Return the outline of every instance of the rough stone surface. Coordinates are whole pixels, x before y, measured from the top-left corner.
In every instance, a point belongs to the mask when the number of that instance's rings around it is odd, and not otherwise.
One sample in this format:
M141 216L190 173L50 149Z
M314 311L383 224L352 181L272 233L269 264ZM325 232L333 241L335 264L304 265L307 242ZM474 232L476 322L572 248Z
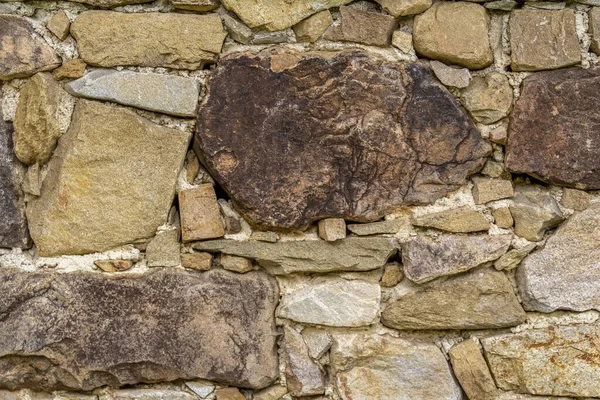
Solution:
M98 260L94 262L97 267L104 272L120 272L128 270L133 267L133 260Z
M600 310L600 249L599 241L600 235L597 228L600 221L600 206L599 202L593 202L589 209L575 214L558 228L556 232L548 239L544 248L528 256L521 264L517 272L519 290L523 298L526 309L549 312L559 309L566 309L580 311L591 309Z
M500 228L507 229L513 226L514 222L512 216L508 207L501 207L496 209L492 210L492 215L494 219L495 224Z
M469 400L492 400L496 398L497 394L497 389L486 362L481 353L479 347L475 341L468 339L454 346L450 349L449 354L453 370L461 386L467 395Z
M348 41L370 45L385 47L390 45L393 32L397 26L397 22L395 18L391 16L379 13L360 10L354 7L345 7L340 7L341 23L341 41Z
M174 194L177 176L183 163L189 139L188 133L156 125L128 110L79 99L68 132L62 136L49 164L48 173L42 185L41 196L28 203L27 212L31 234L40 254L44 256L67 254L79 254L108 250L117 246L154 236L157 228L166 222Z
M417 283L424 283L439 277L456 274L495 260L504 254L510 246L512 234L490 236L482 234L478 235L470 235L442 234L436 237L431 237L420 235L408 242L402 244L402 259L404 267L404 272L409 279Z
M182 238L184 242L216 238L224 236L224 229L219 207L214 189L211 184L203 184L196 188L185 190L179 193L179 199L182 233Z
M306 18L320 11L350 3L353 0L297 0L293 1L279 0L264 0L259 3L251 2L244 0L222 0L221 2L226 9L233 11L247 25L251 28L261 27L263 26L270 31L276 31L285 29L291 27Z
M379 284L358 280L351 281L338 278L333 278L325 281L301 288L288 295L284 295L277 311L277 316L298 322L312 324L340 327L356 327L374 324L378 319L381 292Z
M432 4L432 0L376 0L381 6L385 11L396 17L406 16L410 15L419 14L423 12L429 8Z
M564 220L563 214L560 210L556 201L547 190L539 186L527 185L516 185L515 192L514 202L509 208L515 223L515 234L528 240L533 242L542 240L546 231L556 226Z
M395 286L404 279L404 274L402 271L400 264L396 263L390 263L386 265L385 264L382 276L380 280L380 285L383 287L391 287Z
M126 5L133 4L138 4L147 3L153 0L73 0L74 2L79 3L87 4L95 7L106 8L113 8Z
M413 50L413 45L412 34L402 31L398 30L393 33L392 38L392 45L400 50L405 53L411 53Z
M196 397L189 393L176 390L162 389L122 389L124 390L113 391L110 396L110 400L196 400ZM95 396L92 398L80 397L68 397L65 399L60 398L60 400L96 400L99 398ZM44 398L32 397L31 400L56 400L51 394L49 398Z
M504 255L494 262L494 267L498 270L510 270L516 268L519 264L536 246L534 243L531 243L519 248L512 249L506 253Z
M441 61L447 64L454 64L471 69L480 69L489 66L493 60L493 56L488 36L489 24L489 17L484 7L477 4L465 2L438 2L422 14L415 17L413 31L414 45L417 52L426 57Z
M10 80L15 78L32 76L35 72L52 70L61 64L61 59L55 52L34 30L28 21L23 17L12 15L0 15L0 80Z
M244 44L248 44L251 40L253 36L252 30L242 22L225 11L220 11L220 15L225 28L229 34L232 39L240 43Z
M307 327L302 330L302 337L307 346L310 357L316 360L320 359L329 349L332 343L332 339L330 335L326 330L318 328L311 327Z
M586 189L600 189L600 159L596 156L600 150L600 124L593 118L576 118L577 115L592 115L600 106L600 100L597 95L600 85L600 68L581 69L572 68L563 70L538 73L525 79L523 83L520 96L515 105L511 120L505 163L509 171L529 174L550 183Z
M575 13L573 9L554 10L524 9L524 10L512 10L509 22L509 32L511 48L511 67L513 71L533 71L562 68L576 64L581 61L581 57L576 29Z
M585 191L567 188L563 188L563 192L561 200L561 205L567 208L579 211L585 210L589 206L590 200L589 194Z
M514 191L511 180L486 178L477 176L472 178L473 184L473 190L472 192L475 204L484 204L492 201L514 197Z
M284 339L285 369L287 387L291 395L299 397L324 394L325 390L325 379L323 373L318 364L313 361L309 355L308 347L305 343L301 334L293 328L284 327Z
M210 270L212 262L212 256L210 253L199 252L195 253L189 253L181 255L181 264L183 267L203 271Z
M600 370L596 361L600 355L597 344L600 339L600 328L598 324L577 324L564 326L551 326L541 329L532 329L516 334L508 334L482 339L485 354L497 384L502 389L537 395L564 396L583 398L600 396Z
M83 60L79 59L73 59L68 61L67 61L61 66L52 72L55 79L59 80L68 79L76 79L81 77L84 75L87 64Z
M344 219L340 218L327 218L329 219L319 220L318 225L319 236L323 239L327 241L334 241L346 238L346 225Z
M162 113L185 117L193 117L196 113L200 88L198 82L194 79L178 76L149 73L139 73L131 71L124 71L97 69L76 80L69 83L65 86L66 90L74 96L115 102L121 104Z
M36 164L44 164L49 161L58 139L61 134L59 125L60 111L60 102L64 92L50 73L38 73L26 82L20 92L20 96L14 120L15 135L14 140L14 150L19 160L28 165Z
M53 34L61 40L65 40L69 34L70 21L66 14L63 10L59 10L49 19L46 26Z
M204 64L215 61L215 53L219 53L226 34L220 18L217 13L204 15L168 13L122 13L94 10L81 13L71 25L71 33L77 41L77 46L82 59L88 64L102 67L125 66L167 67L179 69L200 69Z
M272 273L277 274L300 272L364 271L372 270L383 266L389 257L395 253L398 245L394 239L388 238L348 238L334 242L319 241L297 241L272 243L256 241L242 242L231 240L218 240L193 244L195 250L219 252L255 259L258 264Z
M332 16L330 10L325 10L314 15L296 24L293 29L298 42L314 42L320 38L333 22Z
M591 37L590 48L595 54L600 54L600 7L593 7L588 11L589 25L589 30Z
M293 53L232 56L220 62L212 77L207 101L201 111L195 142L196 152L211 174L229 194L239 209L251 223L265 229L289 229L306 227L311 221L336 216L363 222L374 221L403 203L420 203L433 201L464 182L466 177L481 167L489 146L450 94L422 67L415 64L387 63L358 52L344 52L332 58L311 54L303 56Z
M511 108L513 100L513 91L505 75L498 73L492 73L482 77L474 77L469 85L461 94L461 102L476 121L485 124L492 124L507 116Z
M445 65L445 64L435 60L431 60L430 65L434 73L441 83L448 86L459 88L466 88L469 84L471 80L471 74L467 68L458 68L450 66Z
M463 233L486 231L490 228L490 224L481 211L477 211L468 206L460 207L414 217L412 223L417 226L434 228L450 232Z
M167 229L169 230L159 231L153 239L148 244L146 250L147 265L150 267L174 267L180 265L181 258L180 253L179 233L178 229Z
M214 10L218 8L219 4L218 0L171 0L174 8L194 11L201 12L205 12Z
M231 388L225 388L217 389L215 392L215 399L218 400L246 400L245 396L240 392L238 388L233 387Z
M476 329L499 328L518 325L526 320L526 315L517 298L510 283L504 274L491 268L482 268L460 275L451 277L444 281L405 295L387 305L382 314L382 323L389 327L406 330L423 329Z
M268 388L262 390L253 394L253 400L279 400L288 393L287 388L284 386L279 385L275 385Z
M35 390L74 389L89 390L103 385L118 386L150 381L203 378L241 387L258 388L268 386L277 376L276 334L273 314L278 296L277 282L265 274L257 272L242 275L219 271L195 274L164 268L155 273L124 279L111 279L106 275L94 273L78 273L62 274L43 272L26 273L4 267L0 271L0 308L4 317L0 330L0 387L10 389L26 387Z
M351 224L347 225L348 230L359 236L364 236L380 234L394 234L407 229L410 227L410 218L398 218L391 220L362 224Z
M223 268L227 270L239 273L245 273L250 271L254 268L251 260L243 257L239 257L225 254L222 254L219 259L219 263Z
M364 399L398 400L411 399L462 400L460 388L453 378L446 359L438 347L429 343L416 343L388 336L374 336L357 333L335 335L331 353L332 367L337 388L343 400Z

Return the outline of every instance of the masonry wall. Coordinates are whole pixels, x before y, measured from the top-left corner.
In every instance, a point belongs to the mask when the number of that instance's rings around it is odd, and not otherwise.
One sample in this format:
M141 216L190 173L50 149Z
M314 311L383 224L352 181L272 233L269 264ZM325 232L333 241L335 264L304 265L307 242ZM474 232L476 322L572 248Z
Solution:
M596 0L455 2L423 0L156 0L0 1L0 399L37 400L244 400L308 399L515 400L600 398L600 166L600 7Z

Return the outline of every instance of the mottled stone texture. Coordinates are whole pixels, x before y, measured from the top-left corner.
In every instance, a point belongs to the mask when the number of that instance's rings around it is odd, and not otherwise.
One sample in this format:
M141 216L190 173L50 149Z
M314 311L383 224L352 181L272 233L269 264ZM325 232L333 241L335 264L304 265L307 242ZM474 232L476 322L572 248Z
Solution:
M539 73L524 79L520 96L515 105L509 128L506 162L507 169L513 172L526 173L550 183L588 189L600 189L600 122L595 116L600 106L600 68L591 68L587 70L576 68Z
M482 166L489 147L462 109L446 89L420 64L390 63L356 52L348 52L329 58L314 54L265 53L257 55L242 54L224 59L214 71L207 100L198 121L195 149L203 163L229 194L240 211L256 226L269 229L302 229L313 221L328 217L337 217L364 222L376 220L405 203L428 203L463 184L465 178Z
M2 268L0 274L0 387L10 389L25 387L36 390L73 389L89 390L104 385L119 386L143 382L203 378L234 386L256 388L268 386L277 376L276 334L273 315L278 297L277 283L264 273L254 272L243 275L219 271L198 274L166 269L151 274L120 279L112 279L97 273L78 273L62 274L43 272L28 273Z

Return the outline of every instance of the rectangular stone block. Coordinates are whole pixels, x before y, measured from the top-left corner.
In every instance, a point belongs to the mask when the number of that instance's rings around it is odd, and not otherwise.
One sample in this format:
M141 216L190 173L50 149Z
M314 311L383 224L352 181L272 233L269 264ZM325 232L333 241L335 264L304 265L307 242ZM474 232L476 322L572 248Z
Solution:
M95 273L73 273L65 274L46 272L29 273L10 268L1 268L0 276L0 390L26 388L45 391L71 389L87 391L105 385L116 387L144 382L169 381L179 379L189 380L200 378L238 387L261 388L270 385L278 375L274 311L279 295L276 281L263 272L251 272L242 275L219 270L199 274L164 268L154 273L117 278Z

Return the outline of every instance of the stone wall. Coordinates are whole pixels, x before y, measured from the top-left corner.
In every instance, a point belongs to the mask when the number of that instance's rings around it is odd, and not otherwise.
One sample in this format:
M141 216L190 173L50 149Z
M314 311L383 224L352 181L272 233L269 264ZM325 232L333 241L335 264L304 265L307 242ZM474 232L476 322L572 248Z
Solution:
M600 4L597 0L456 2L423 0L122 0L0 1L0 400L268 400L305 398L316 400L523 400L600 398L600 66Z

